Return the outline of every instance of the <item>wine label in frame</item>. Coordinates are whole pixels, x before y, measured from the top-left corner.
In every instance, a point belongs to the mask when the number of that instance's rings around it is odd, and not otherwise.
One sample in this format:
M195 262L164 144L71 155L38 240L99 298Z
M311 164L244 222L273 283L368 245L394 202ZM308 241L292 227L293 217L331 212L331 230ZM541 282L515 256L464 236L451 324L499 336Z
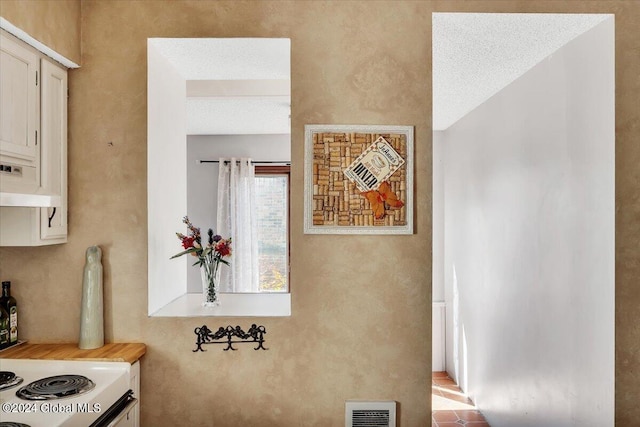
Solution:
M343 172L346 177L355 184L360 191L365 192L375 190L397 170L406 162L381 135L357 158Z

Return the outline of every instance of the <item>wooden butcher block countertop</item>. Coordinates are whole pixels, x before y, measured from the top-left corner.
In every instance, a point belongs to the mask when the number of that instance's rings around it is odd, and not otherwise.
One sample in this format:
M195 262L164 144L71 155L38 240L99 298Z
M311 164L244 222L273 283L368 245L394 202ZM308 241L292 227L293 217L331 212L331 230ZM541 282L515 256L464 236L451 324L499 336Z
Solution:
M23 343L0 352L0 358L11 359L39 359L62 360L106 361L134 363L142 357L146 352L146 345L142 343L114 343L106 344L102 347L89 350L79 349L77 343L49 344L39 344Z

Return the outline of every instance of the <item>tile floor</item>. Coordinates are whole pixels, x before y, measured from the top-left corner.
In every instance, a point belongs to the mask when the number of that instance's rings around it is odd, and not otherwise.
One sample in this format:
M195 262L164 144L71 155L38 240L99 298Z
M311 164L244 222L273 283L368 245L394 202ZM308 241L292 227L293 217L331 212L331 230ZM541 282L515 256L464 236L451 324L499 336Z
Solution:
M463 394L455 382L450 378L446 372L433 372L432 389L432 427L458 427L462 426L473 427L490 427L482 415L475 407L472 401Z

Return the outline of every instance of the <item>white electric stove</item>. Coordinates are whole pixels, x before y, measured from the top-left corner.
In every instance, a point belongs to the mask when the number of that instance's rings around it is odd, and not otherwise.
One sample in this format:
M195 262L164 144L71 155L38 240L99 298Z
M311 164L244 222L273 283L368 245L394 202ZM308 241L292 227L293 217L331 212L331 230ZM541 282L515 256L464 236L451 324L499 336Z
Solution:
M108 362L53 360L0 359L0 427L26 426L35 427L97 427L135 425L122 418L138 403L132 394L131 373L132 365L125 362Z

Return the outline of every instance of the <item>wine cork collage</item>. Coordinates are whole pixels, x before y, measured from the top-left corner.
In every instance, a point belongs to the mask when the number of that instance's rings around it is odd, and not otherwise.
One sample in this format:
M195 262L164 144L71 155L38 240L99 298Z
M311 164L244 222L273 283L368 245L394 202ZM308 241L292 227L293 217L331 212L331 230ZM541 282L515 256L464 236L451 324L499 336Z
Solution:
M372 126L306 125L305 130L305 233L320 234L412 234L412 174L413 128L405 126Z

